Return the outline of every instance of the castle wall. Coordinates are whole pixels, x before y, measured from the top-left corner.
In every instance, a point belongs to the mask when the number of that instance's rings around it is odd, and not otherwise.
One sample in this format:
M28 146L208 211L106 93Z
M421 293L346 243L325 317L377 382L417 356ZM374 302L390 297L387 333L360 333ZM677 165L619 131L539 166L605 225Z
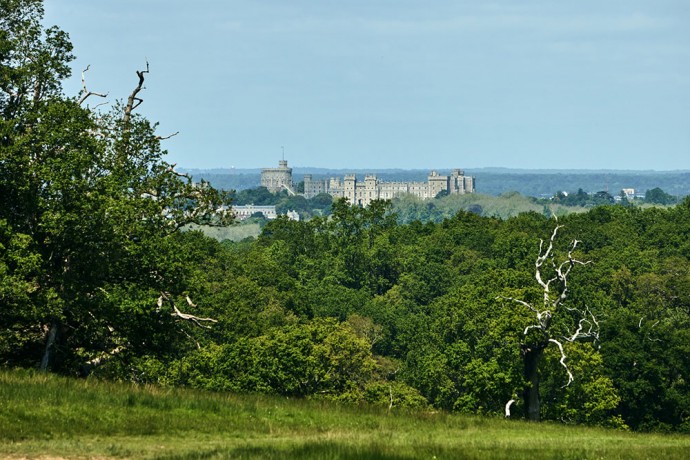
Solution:
M358 181L354 174L345 175L342 181L338 178L331 178L327 180L314 180L312 175L304 175L304 197L312 198L321 193L328 193L335 199L344 197L352 204L364 206L368 206L372 201L381 199L388 200L404 194L410 194L423 199L432 199L442 192L453 194L475 193L475 178L471 176L465 176L463 170L455 168L449 176L439 174L435 171L431 171L426 182L402 182L398 181L388 182L379 180L375 175L366 175L363 181ZM287 161L281 159L278 168L266 168L261 171L261 184L274 194L285 189L293 193L292 169L287 167Z

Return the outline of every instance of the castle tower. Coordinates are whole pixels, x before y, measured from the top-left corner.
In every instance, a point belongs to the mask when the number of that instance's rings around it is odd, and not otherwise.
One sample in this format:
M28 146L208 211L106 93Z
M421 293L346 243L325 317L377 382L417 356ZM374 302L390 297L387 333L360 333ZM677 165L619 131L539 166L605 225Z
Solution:
M428 176L427 189L427 195L422 198L429 199L434 198L441 192L446 192L450 193L450 177L443 175L439 175L436 170L430 172Z
M359 197L358 198L363 206L367 206L374 200L379 199L378 181L376 175L365 175L364 187Z
M305 198L309 199L314 197L322 193L326 193L328 189L328 181L322 180L314 180L312 174L304 174L304 194Z
M292 175L292 169L288 167L288 163L287 160L280 160L277 168L265 168L261 170L261 185L267 188L271 193L277 193L285 189L292 194L294 194Z
M357 204L357 180L354 174L345 175L343 182L343 196L352 204Z

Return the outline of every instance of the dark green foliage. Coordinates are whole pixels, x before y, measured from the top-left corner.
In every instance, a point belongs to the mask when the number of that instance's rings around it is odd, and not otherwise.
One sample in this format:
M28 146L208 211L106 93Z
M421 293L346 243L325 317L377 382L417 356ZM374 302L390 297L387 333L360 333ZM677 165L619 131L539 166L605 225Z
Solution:
M267 187L259 187L257 188L243 190L233 195L233 203L239 205L273 205L277 204L280 194L274 194L268 191ZM285 191L282 195L286 195Z
M677 201L676 197L668 194L661 189L657 187L646 191L645 196L645 201L649 203L658 204L664 205L675 204Z
M133 112L134 105L117 103L106 113L97 113L82 107L78 101L61 95L60 81L68 75L71 46L65 33L56 28L42 30L42 2L26 0L2 1L0 114L0 215L3 251L0 267L5 271L0 300L12 308L7 315L11 331L2 337L0 363L33 365L64 372L75 372L115 354L170 349L174 344L167 335L175 329L170 305L156 305L159 295L172 300L187 290L187 254L180 254L177 230L186 223L227 224L228 218L215 210L228 203L226 196L203 183L195 184L162 160L164 154L153 124Z
M317 319L300 324L295 323L268 329L265 334L219 346L210 346L188 354L184 358L172 363L162 372L148 376L158 382L178 384L207 389L273 393L289 396L306 396L317 395L334 399L357 401L362 400L364 387L373 374L375 366L368 341L358 337L348 325L331 319Z
M590 197L582 188L579 188L577 193L566 194L562 192L558 192L553 196L553 201L566 205L571 206L585 206L592 203Z

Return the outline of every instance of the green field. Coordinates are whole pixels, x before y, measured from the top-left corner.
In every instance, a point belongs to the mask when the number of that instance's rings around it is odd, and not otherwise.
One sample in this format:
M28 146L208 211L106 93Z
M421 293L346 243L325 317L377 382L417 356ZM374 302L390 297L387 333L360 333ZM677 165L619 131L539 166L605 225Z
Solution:
M580 459L585 458L686 458L690 449L690 437L633 433L544 423L540 424L427 412L389 412L384 408L343 406L325 402L254 396L207 393L149 386L143 387L89 380L77 380L24 371L0 371L0 458L155 458L178 459L251 458L352 458L410 459L415 458L503 458L507 459L534 458Z

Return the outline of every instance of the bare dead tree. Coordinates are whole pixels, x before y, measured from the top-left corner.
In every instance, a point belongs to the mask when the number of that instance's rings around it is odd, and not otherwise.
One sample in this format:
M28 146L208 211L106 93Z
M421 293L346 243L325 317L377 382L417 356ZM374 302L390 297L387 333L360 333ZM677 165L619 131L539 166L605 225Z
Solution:
M190 321L200 327L210 329L210 326L202 323L208 322L217 323L218 321L212 318L199 317L180 311L169 292L161 292L160 296L157 300L157 306L160 310L165 302L168 302L173 311L171 315L186 321ZM186 296L186 300L189 306L196 307L196 306L188 296Z
M88 66L82 70L82 84L83 90L82 88L81 96L78 101L79 106L88 99L87 98L91 96L96 96L105 98L109 95L107 93L105 94L95 92L87 90L85 74L90 69L90 65L86 65Z
M572 269L577 265L587 265L591 261L583 262L572 256L580 241L573 241L563 261L557 263L554 251L554 244L562 225L556 225L547 244L540 239L539 252L535 262L535 278L543 293L542 306L538 308L526 301L510 297L500 297L503 299L518 303L534 313L535 322L527 326L522 333L523 339L521 345L524 368L524 374L527 384L523 394L526 418L537 422L540 417L539 378L538 368L544 351L551 343L558 347L561 356L560 363L568 374L568 381L564 387L570 385L574 378L566 363L567 358L562 341L571 342L586 338L598 339L599 324L589 308L581 309L567 307L563 304L568 294L568 277ZM561 309L572 312L581 317L574 332L569 331L567 336L556 338L552 337L551 329L552 319ZM506 406L506 417L508 414L512 399Z
M145 74L149 73L149 64L146 60L146 70L137 70L136 74L138 77L138 83L128 98L127 103L124 110L123 118L123 122L125 126L130 122L131 116L132 111L136 109L142 102L143 104L143 99L138 97L139 92L144 88Z

